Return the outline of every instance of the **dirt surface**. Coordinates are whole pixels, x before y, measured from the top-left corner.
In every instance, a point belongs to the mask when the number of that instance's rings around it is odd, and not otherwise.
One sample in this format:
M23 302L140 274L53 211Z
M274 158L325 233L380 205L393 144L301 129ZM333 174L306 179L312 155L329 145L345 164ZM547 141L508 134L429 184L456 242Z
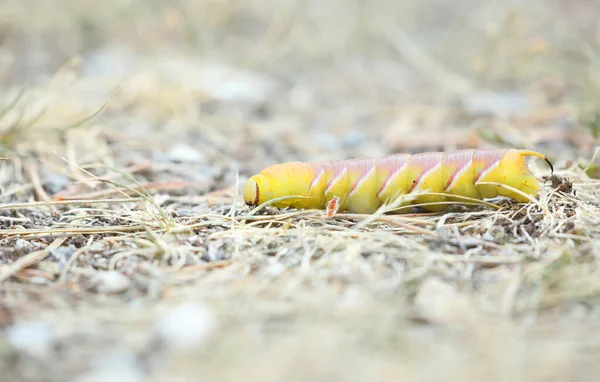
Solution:
M593 1L482 2L473 0L277 1L7 0L0 7L0 368L3 381L385 381L596 381L600 371L599 315L600 185L596 149L600 134L599 5ZM323 212L248 208L239 195L246 179L267 166L286 161L377 157L393 153L487 147L536 149L549 156L557 170L552 177L543 160L529 163L543 186L537 198L527 205L498 201L500 208L455 208L440 214L364 215L340 214L328 219Z

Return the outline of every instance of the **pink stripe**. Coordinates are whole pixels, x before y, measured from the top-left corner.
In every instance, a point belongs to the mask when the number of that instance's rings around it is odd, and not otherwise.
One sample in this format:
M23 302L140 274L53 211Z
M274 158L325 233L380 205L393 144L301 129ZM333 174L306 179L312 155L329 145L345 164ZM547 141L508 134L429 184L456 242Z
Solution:
M429 171L431 170L440 163L443 157L443 154L439 152L432 152L428 153L418 154L412 156L409 165L413 167L419 168L421 171L418 177L412 183L409 188L409 192L412 192L417 185L419 185L424 176L428 175Z
M483 150L476 150L473 156L474 163L481 161L485 164L484 168L479 172L475 178L476 182L480 180L484 173L491 168L497 165L505 154L506 150L481 149Z
M312 166L313 172L315 175L309 186L309 190L311 190L316 186L318 181L325 175L325 170L322 163L311 163L310 165Z
M332 161L324 163L323 166L326 173L328 169L329 170L333 170L334 175L330 180L327 185L325 189L327 191L334 183L344 171L345 169L345 165L344 161L340 160L336 161Z
M473 155L474 150L461 150L447 153L444 158L444 165L454 165L456 168L455 172L450 176L444 188L445 191L452 185L456 178L466 167L471 165L472 161Z
M349 172L356 170L360 171L360 175L354 183L351 188L349 192L350 193L354 192L358 186L366 177L370 173L374 167L374 161L371 159L356 159L347 161L347 168Z
M408 162L411 156L408 154L399 154L395 155L392 155L382 158L377 161L377 167L379 171L388 170L388 177L382 183L378 192L378 195L385 190L392 178L398 174L404 167Z

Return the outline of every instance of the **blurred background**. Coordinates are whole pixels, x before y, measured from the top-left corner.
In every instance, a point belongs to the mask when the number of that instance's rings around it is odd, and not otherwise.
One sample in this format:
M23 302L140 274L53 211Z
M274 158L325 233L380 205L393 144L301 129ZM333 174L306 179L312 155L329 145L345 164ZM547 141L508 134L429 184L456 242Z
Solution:
M17 105L2 117L2 140L8 150L49 154L46 161L56 161L55 152L80 165L99 161L123 167L149 159L155 160L155 176L161 177L160 162L194 163L192 167L181 167L176 177L184 176L213 188L233 185L236 170L246 177L268 165L287 160L319 160L484 146L526 147L543 150L555 160L575 161L591 159L598 128L599 70L598 52L600 4L594 1L454 1L432 0L315 1L175 0L108 0L101 2L82 0L6 0L0 8L0 77L4 105Z

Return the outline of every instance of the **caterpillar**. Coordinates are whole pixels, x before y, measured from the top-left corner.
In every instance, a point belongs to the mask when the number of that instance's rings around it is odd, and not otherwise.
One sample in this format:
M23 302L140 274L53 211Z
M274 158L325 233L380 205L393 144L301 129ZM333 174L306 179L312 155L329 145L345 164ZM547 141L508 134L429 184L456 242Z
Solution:
M292 207L298 209L326 209L329 215L339 212L370 214L378 210L382 205L393 203L400 207L419 205L427 211L438 212L444 210L451 204L467 198L482 200L501 196L511 198L522 204L530 200L522 194L535 196L541 187L528 167L524 157L532 156L544 159L554 173L553 165L545 155L531 150L507 149L468 149L448 152L432 152L416 154L394 154L379 159L361 158L324 162L290 162L272 166L249 178L243 190L244 202L251 207L270 201L277 208ZM507 185L521 192L515 192L497 184Z

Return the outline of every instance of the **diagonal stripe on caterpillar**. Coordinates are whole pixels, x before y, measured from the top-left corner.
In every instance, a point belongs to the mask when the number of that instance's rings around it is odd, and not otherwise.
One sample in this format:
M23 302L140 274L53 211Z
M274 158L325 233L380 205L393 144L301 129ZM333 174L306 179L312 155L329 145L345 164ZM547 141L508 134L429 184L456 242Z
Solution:
M505 149L470 149L447 152L433 152L417 154L396 154L377 159L362 158L318 163L310 162L290 162L269 167L249 179L244 189L243 198L248 205L254 206L277 199L272 205L279 208L291 207L299 209L326 209L329 202L336 198L337 211L355 213L373 213L384 204L394 203L398 207L426 204L421 207L430 211L441 211L448 207L449 202L459 202L464 197L481 200L501 196L512 198L518 202L530 201L523 194L534 196L539 190L539 183L529 169L525 160L526 155L543 158L554 172L552 164L545 155L529 150ZM520 191L518 192L488 183L499 183Z

